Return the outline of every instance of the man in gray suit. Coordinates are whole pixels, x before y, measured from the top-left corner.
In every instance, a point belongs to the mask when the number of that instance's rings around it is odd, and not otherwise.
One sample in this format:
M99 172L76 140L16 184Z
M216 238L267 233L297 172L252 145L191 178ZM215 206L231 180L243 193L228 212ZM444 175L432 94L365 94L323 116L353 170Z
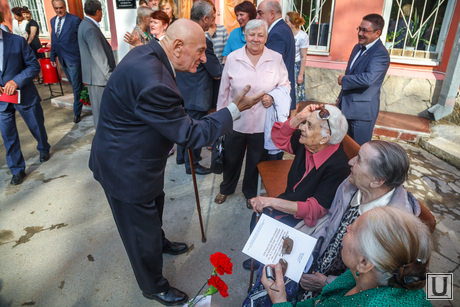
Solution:
M84 6L84 10L87 16L81 21L78 31L78 40L82 66L82 76L83 82L87 84L92 108L94 125L97 129L101 99L106 84L112 72L116 66L111 46L105 38L99 27L99 23L102 19L102 9L100 1L96 0L87 0Z

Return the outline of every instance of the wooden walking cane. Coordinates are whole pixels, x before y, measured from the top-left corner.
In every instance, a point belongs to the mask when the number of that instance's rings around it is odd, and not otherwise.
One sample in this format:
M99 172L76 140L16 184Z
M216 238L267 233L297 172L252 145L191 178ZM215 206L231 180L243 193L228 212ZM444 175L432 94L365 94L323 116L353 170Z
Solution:
M252 288L254 272L254 261L255 261L252 257L251 259L251 263L250 274L250 278L248 292L249 293ZM256 216L256 221L255 225L257 225L260 215L260 213L257 213Z
M199 196L198 188L197 187L196 176L192 151L191 149L188 149L188 152L191 170L195 194L197 208L201 230L202 237L202 241L204 244L207 240L205 236L204 231L202 219L200 203Z

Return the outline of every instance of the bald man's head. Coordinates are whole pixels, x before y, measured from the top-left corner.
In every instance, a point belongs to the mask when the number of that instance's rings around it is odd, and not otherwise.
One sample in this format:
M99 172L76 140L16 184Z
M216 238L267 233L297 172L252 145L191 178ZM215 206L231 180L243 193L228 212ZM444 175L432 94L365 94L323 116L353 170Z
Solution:
M207 62L205 53L206 47L206 40L203 29L195 22L187 19L178 19L168 27L166 34L161 43L161 44L173 66L176 71L181 72L189 72L194 73L199 64Z
M281 7L278 1L274 0L264 0L258 5L257 12L257 19L262 19L266 21L269 27L270 27L272 23L280 18L282 18L282 14Z

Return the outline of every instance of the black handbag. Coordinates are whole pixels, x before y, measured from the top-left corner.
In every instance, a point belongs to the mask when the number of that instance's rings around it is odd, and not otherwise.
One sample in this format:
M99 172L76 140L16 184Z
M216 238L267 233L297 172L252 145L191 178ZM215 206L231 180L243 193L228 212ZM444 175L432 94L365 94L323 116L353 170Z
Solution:
M216 174L220 174L223 172L224 168L224 144L225 136L222 136L218 138L218 139L213 145L212 151L211 162L211 171Z

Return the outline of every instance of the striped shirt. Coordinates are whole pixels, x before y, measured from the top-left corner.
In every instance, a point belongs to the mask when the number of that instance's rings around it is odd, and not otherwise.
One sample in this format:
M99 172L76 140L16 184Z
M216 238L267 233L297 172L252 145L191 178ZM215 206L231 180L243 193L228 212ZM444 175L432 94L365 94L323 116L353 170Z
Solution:
M205 33L208 39L209 37L213 42L214 52L216 55L220 63L222 63L222 54L228 38L228 33L224 25L216 24L217 28L214 34L211 38L208 32Z

